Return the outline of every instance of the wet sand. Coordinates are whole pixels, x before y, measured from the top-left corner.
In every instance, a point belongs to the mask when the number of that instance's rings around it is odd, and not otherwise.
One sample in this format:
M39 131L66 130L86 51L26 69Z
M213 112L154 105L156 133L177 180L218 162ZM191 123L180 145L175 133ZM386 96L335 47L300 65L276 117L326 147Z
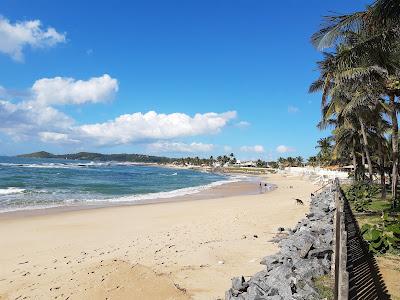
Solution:
M298 178L288 178L272 174L266 181L277 185L277 189L260 195L258 183L235 183L205 191L207 195L190 195L172 202L158 203L91 209L61 210L31 213L27 215L11 214L0 217L0 299L107 299L222 299L232 277L239 275L251 275L263 268L258 264L263 256L277 252L277 246L269 241L274 235L278 226L291 227L308 211L309 194L318 187ZM306 206L297 206L293 198L299 198L305 200Z
M83 204L79 203L39 209L16 210L7 212L0 212L0 220L8 219L12 219L20 217L24 217L68 212L70 211L89 210L114 207L129 206L144 205L161 203L187 201L198 200L223 198L232 196L247 195L253 195L268 192L265 188L260 189L259 184L264 179L257 176L249 176L240 181L227 183L211 187L200 191L196 193L179 196L141 200L121 202L96 202Z

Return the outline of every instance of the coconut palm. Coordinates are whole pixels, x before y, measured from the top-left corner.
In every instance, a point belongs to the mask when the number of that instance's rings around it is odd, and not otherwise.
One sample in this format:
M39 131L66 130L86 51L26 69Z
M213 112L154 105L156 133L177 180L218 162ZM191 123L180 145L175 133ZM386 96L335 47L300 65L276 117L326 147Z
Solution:
M400 2L396 0L377 0L364 11L347 15L326 17L327 24L319 31L312 36L312 42L319 49L329 48L336 45L336 48L341 47L341 53L335 58L340 70L337 74L336 83L339 89L341 82L350 81L359 83L359 95L353 99L351 105L348 106L348 110L355 110L361 105L368 105L371 101L376 101L381 94L386 103L386 112L391 120L392 188L393 206L396 205L398 169L398 145L399 145L396 97L400 95L399 67L400 63L399 57L400 49L399 41L400 33ZM365 134L363 138L365 143Z

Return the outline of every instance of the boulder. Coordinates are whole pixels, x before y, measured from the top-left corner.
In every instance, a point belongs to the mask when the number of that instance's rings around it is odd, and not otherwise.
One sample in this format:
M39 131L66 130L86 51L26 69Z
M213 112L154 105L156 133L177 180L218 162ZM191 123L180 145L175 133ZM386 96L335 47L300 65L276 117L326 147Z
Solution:
M245 280L243 276L239 277L236 277L232 278L232 288L237 291L242 291L240 292L246 291L249 285L245 281Z

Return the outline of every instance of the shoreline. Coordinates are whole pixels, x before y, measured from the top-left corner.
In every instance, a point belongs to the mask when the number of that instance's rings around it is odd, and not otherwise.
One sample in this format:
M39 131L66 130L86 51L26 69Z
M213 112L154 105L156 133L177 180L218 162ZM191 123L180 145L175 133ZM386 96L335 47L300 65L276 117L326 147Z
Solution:
M191 200L155 204L112 207L64 212L59 214L38 215L21 218L0 218L0 265L0 299L23 297L42 298L59 297L73 299L103 298L126 299L128 295L136 295L131 299L221 299L230 285L230 279L238 274L252 275L263 268L258 262L267 254L277 252L277 245L270 241L274 236L278 227L292 227L308 210L308 197L317 187L299 178L286 178L279 175L270 175L267 182L278 185L276 189L267 193L246 195L229 195L219 198L212 197L201 201ZM304 199L306 206L295 205L294 197ZM233 185L227 190L233 192Z
M224 174L232 177L227 179L213 182L209 184L156 193L134 195L118 197L119 201L104 200L94 201L89 201L85 203L74 203L70 204L66 203L58 205L38 206L24 207L6 211L0 211L0 220L8 218L33 216L38 215L45 215L73 211L97 209L101 209L111 207L123 207L174 202L198 200L211 199L209 198L217 199L229 196L251 195L260 193L259 182L267 183L269 188L265 192L272 191L275 187L259 176L249 175L238 178L236 174ZM136 197L145 199L129 200L122 200ZM171 194L178 193L175 195Z

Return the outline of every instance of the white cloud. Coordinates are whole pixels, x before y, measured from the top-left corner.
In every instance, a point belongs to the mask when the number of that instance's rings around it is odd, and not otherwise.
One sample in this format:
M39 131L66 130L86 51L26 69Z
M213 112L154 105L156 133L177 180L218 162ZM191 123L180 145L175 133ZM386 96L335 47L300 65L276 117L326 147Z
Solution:
M249 122L245 121L241 121L235 124L235 126L239 128L245 128L250 126L251 124Z
M59 77L38 79L33 85L32 90L35 101L43 105L82 104L88 102L97 103L106 101L112 99L115 94L118 90L118 81L107 74L102 75L104 76L97 77L93 77L88 80L76 80L72 78Z
M283 145L279 145L278 147L277 145L276 151L279 153L283 153L294 152L295 150L294 148Z
M2 97L6 97L8 96L8 92L7 91L3 86L0 86L0 97L4 98Z
M136 142L148 142L173 139L188 136L195 136L213 134L220 132L230 120L236 116L236 112L214 113L197 114L192 117L183 113L161 114L154 112L128 114L120 116L113 120L104 123L77 125L72 118L52 107L40 105L33 101L19 103L15 104L8 101L0 101L0 131L20 140L37 138L43 142L53 142L91 144L106 146L126 144L132 144ZM185 148L185 144L162 144L158 143L159 148L174 147L186 152L190 149L198 149L195 151L207 151L211 149L209 144L193 143Z
M213 150L214 146L213 144L209 144L199 143L194 142L189 144L178 142L156 142L148 145L148 147L152 150L150 151L159 152L188 152L192 153L201 152L209 152Z
M231 152L232 151L232 147L230 146L225 145L223 148L224 150L224 152Z
M7 19L1 16L0 17L0 51L10 56L17 61L23 61L24 57L23 50L26 46L30 46L34 48L42 48L51 47L59 43L66 43L66 35L58 32L53 28L49 27L45 29L43 28L40 20L17 22L13 24Z
M236 117L236 111L231 111L219 114L213 112L202 114L196 114L192 117L183 113L159 114L153 111L143 114L142 112L122 115L113 120L103 123L83 125L78 128L81 135L90 138L95 139L98 144L103 145L109 145L128 144L138 141L168 139L189 136L193 136L218 133L232 119Z
M74 143L80 143L78 142L80 141L69 138L69 135L67 134L55 132L39 132L39 134L38 134L41 141L45 142L54 143L69 143L67 144Z
M166 141L184 137L214 134L218 133L232 120L236 118L236 111L229 111L222 113L209 112L192 116L182 113L163 114L152 111L145 113L140 112L121 115L114 119L104 122L88 124L77 124L73 119L53 106L65 104L97 103L111 98L118 90L118 81L106 74L100 77L95 77L86 81L60 77L40 79L34 83L29 100L16 103L9 101L0 101L0 132L8 134L14 139L24 140L33 139L48 143L69 143L86 145L109 146L139 143L150 143L159 142L153 147L165 148L174 147L180 151L209 151L212 145L208 144L194 143L186 145L182 143L163 144L159 141ZM3 94L8 91L1 87L0 93Z
M289 105L288 108L288 112L291 113L295 113L299 112L299 108L291 105Z
M240 147L240 151L244 152L248 152L263 153L265 150L263 146L259 145L256 145L252 146L244 146Z
M73 125L74 121L69 117L63 113L51 107L45 107L37 105L35 102L23 102L15 104L8 101L0 101L0 121L0 131L10 135L15 139L26 139L33 138L38 135L38 132L45 131L59 130L64 131L68 130Z

